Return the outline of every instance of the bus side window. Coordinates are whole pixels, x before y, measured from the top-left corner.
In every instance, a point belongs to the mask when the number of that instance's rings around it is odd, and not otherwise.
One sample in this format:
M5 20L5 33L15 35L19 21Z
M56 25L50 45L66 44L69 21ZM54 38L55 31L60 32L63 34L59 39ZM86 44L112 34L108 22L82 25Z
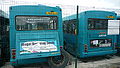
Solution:
M76 34L76 29L77 31L76 24L76 19L71 19L73 20L68 20L64 21L63 28L65 29L63 30L65 33L72 34Z
M68 25L66 24L68 24L68 20L64 21L63 22L63 29L64 33L68 33L68 28L67 30Z
M6 31L9 31L9 27L8 25Z

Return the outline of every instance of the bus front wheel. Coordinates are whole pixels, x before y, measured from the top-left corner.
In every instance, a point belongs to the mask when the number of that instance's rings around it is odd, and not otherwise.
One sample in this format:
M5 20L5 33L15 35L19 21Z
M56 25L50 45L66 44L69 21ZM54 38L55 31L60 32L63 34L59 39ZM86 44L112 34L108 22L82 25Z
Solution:
M69 61L69 56L67 52L63 49L61 49L61 55L59 56L54 56L49 58L48 61L50 67L53 68L65 68L65 67Z

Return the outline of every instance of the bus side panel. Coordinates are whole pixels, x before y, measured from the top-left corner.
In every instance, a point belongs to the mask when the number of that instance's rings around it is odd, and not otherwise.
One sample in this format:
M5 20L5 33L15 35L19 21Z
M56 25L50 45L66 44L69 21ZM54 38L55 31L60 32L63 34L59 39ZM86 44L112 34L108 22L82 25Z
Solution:
M83 46L87 45L88 40L86 39L88 39L86 27L86 18L85 13L82 13L78 16L80 17L79 20L79 28L78 26L79 30L79 34L78 35L79 39L78 37L79 49L79 53L80 53L79 57L82 58L87 57L88 56L84 53L85 51L85 47Z
M76 36L72 34L68 34L64 33L64 37L66 45L67 51L74 55L76 54L76 48L77 50L76 45Z
M9 16L10 22L10 30L9 31L10 35L9 33L10 46L10 62L12 65L16 65L17 64L17 60L12 58L12 49L16 49L16 44L15 46L16 42L16 36L15 31L16 33L14 25L15 23L14 24L14 19L15 17L13 13L15 13L15 11L12 11L10 7L10 12L9 10L10 14Z

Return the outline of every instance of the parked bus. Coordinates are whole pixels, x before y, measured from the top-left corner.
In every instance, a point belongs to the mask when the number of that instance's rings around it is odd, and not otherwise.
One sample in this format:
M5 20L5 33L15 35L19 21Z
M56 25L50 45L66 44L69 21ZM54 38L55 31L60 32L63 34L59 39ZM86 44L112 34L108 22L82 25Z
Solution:
M115 45L117 41L116 40L116 35L108 35L108 20L115 20L116 18L116 13L107 11L93 10L89 10L91 11L85 11L78 14L78 23L77 20L76 16L77 14L65 17L66 18L63 18L64 37L64 41L65 45L64 48L73 55L77 55L77 57L82 58L96 56L101 56L111 54L115 54L116 52Z
M2 10L0 17L0 67L6 62L4 61L8 61L10 56L9 55L9 19L5 16L1 14L4 14Z
M62 11L60 7L56 6L57 7L53 7L42 5L23 5L19 6L11 6L10 9L10 48L11 56L10 61L11 65L15 67L21 65L33 63L46 62L48 62L51 68L64 68L68 61L69 60L68 55L63 49L63 37L62 20Z

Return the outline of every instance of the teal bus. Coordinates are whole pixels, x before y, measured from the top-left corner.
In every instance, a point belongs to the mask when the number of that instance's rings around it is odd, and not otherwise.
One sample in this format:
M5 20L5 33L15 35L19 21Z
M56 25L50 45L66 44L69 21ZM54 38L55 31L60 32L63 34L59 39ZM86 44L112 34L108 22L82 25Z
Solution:
M108 32L108 20L115 20L117 15L115 12L106 11L94 10L91 10L87 11L83 11L85 12L78 13L78 20L76 14L68 16L63 18L63 24L64 38L64 42L65 44L64 49L65 49L70 53L73 55L75 55L80 58L84 58L96 56L100 56L112 54L114 54L118 51L115 49L116 41L117 43L116 35L109 35Z
M62 20L62 11L60 7L56 6L57 7L53 7L42 5L22 5L18 6L11 6L10 9L10 44L10 55L11 53L10 60L10 64L15 67L19 66L20 65L35 63L46 62L48 62L51 68L64 68L66 65L68 61L68 56L63 48L63 37Z

